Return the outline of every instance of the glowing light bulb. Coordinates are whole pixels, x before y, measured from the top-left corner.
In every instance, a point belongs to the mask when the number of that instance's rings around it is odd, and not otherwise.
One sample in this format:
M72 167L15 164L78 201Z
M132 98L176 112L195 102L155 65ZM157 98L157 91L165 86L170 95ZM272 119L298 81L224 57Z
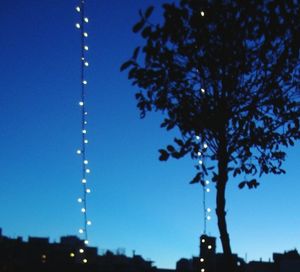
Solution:
M209 180L207 180L205 181L206 185L209 185L210 184Z
M78 201L80 203L84 202L83 201L82 198L78 198L77 202Z
M200 262L204 262L204 258L200 258Z
M84 209L83 207L81 210L82 213L85 213L86 211L85 207Z
M210 245L208 245L208 249L212 249L212 246Z
M204 94L205 93L205 89L201 88L201 92Z
M87 81L85 80L84 80L81 82L85 85L87 85Z
M84 143L87 144L88 142L87 138L86 140L85 138Z
M86 189L86 193L91 193L91 191L88 187L88 189Z
M85 134L87 133L87 130L83 129L85 130L82 130L82 133Z
M85 16L84 20L87 24L89 21L90 20L86 17Z
M83 234L82 233L85 231L83 229L79 229L79 233Z
M81 57L82 62L85 58L83 57Z
M206 190L208 194L210 191L210 189L208 188Z
M87 124L89 122L85 121L84 120L84 124Z
M200 151L196 154L199 156L203 155L202 154Z
M202 17L205 15L204 11L200 11L202 12L200 13Z
M196 138L198 140L200 140L200 136L197 135Z
M88 160L84 160L83 162L86 166L88 164Z
M87 259L83 259L83 263L87 263L88 262Z
M80 248L82 249L79 249L80 254L81 253L84 253L84 249Z
M86 173L90 173L90 169L86 169Z
M208 146L205 142L203 146L205 149L208 148Z
M87 51L89 50L89 47L88 46L84 46L84 50Z
M83 106L84 104L83 100L82 102L81 100L79 103L80 106Z
M82 179L82 183L84 184L88 181L86 179Z
M207 212L211 212L211 208L207 208Z
M80 29L80 24L78 23L76 23L75 26L77 29Z
M201 272L205 272L205 269L203 268L202 267Z
M90 243L88 242L90 241L86 240L85 239L84 244L88 245Z
M201 242L204 243L205 243L205 239L202 239Z
M87 223L87 225L91 225L92 224L90 220L88 220Z
M78 155L82 153L80 149L79 148L76 152Z
M84 64L87 68L89 65L90 64L86 61L85 60Z
M207 220L211 220L211 216L207 216Z
M88 37L88 33L86 32L83 33L84 37Z
M80 7L78 5L76 8L77 13L78 12L80 12Z
M202 165L203 163L203 161L201 160L199 160L199 164Z
M72 258L76 256L75 255L72 251L70 254L70 258L71 256Z
M88 115L88 112L84 112L84 115Z

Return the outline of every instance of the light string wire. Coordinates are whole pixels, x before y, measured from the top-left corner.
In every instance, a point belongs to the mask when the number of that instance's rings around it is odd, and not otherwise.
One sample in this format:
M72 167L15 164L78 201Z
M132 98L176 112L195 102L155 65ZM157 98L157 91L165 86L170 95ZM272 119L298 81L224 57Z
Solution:
M81 205L81 211L83 215L83 223L82 228L79 229L79 233L83 236L85 246L89 244L88 236L88 226L91 225L91 221L88 220L87 207L87 196L91 191L87 186L87 176L90 172L88 165L89 161L87 160L86 151L86 145L88 144L87 133L87 123L86 98L87 85L86 74L86 69L88 68L89 64L87 60L87 53L89 49L87 45L87 40L88 34L85 30L85 27L89 20L85 15L85 0L81 0L79 4L75 9L80 15L80 23L75 24L76 28L80 30L81 59L80 60L81 63L80 68L80 79L81 91L79 105L81 109L81 148L77 150L77 154L81 156L82 172L81 182L82 184L82 197L78 198L78 201ZM79 252L83 257L82 262L85 263L88 261L84 253L85 252L83 248L79 248Z
M207 206L206 199L207 201L206 193L207 195L210 191L210 187L209 189L210 181L207 179L203 179L206 175L202 168L202 182L201 182L203 194L203 203L202 201L203 209L203 234L207 236L207 224L211 219L211 208ZM196 140L199 142L200 148L197 155L198 155L198 161L200 168L201 166L206 164L205 163L206 158L208 155L203 154L208 151L208 146L203 140L200 136L196 136ZM205 272L208 264L204 258L200 256L200 270L201 272ZM203 17L205 16L205 12L202 10L199 14ZM201 92L204 96L206 92L205 89L201 88ZM212 245L208 245L208 250L212 249ZM201 239L201 243L205 243L205 239Z

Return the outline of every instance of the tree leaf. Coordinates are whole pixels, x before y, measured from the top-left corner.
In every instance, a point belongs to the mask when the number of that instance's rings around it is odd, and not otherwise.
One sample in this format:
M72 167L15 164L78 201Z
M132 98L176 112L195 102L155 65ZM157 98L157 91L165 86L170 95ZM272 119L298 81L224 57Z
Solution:
M168 160L169 157L169 153L165 150L161 149L159 150L160 154L159 160L162 161L164 161Z
M135 33L139 32L143 27L145 23L145 21L143 18L141 21L137 23L133 26L132 31Z
M121 65L120 70L121 71L123 71L133 64L135 63L131 60L125 62Z
M149 6L145 12L145 18L149 18L147 17L151 16L152 12L153 12L154 8L155 7L151 6L150 7Z

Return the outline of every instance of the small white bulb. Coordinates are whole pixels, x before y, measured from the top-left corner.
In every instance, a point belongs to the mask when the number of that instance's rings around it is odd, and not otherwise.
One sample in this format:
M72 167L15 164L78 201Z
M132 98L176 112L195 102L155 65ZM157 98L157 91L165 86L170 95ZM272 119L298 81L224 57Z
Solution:
M78 201L80 203L84 202L83 201L82 198L78 198L77 202Z
M205 15L204 11L200 11L202 12L200 13L202 17Z
M84 232L83 229L79 229L79 233L83 234L82 233Z
M87 124L89 122L85 121L84 120L84 124Z
M81 24L77 23L75 25L77 29L80 29L80 25Z
M82 183L84 184L88 181L86 179L82 179Z
M204 258L200 258L200 262L204 262Z
M88 37L88 33L86 32L83 33L84 37Z
M198 140L200 140L200 136L197 135L196 138Z
M90 193L92 191L89 189L90 188L86 189L86 193Z
M88 160L84 160L83 162L86 166L88 164Z
M205 243L205 239L202 239L201 242L204 243Z
M208 194L210 191L210 189L208 188L206 190Z
M196 154L199 156L203 155L202 154L200 151Z
M206 185L209 185L210 184L209 180L207 180L205 181Z
M80 149L79 149L75 152L79 155L82 153Z
M88 262L87 259L83 259L83 263L87 263Z
M205 93L205 89L201 88L201 92L204 94Z
M205 269L203 268L202 267L201 272L205 272Z
M205 143L203 146L205 149L208 148L208 145Z
M86 140L85 138L84 143L87 144L88 142L87 138Z
M90 173L91 172L90 169L86 169L86 173Z
M86 17L85 16L84 20L87 24L89 21L90 20Z
M203 161L201 160L199 160L199 164L202 165L203 163Z
M81 210L82 213L85 213L86 211L85 207L84 209L83 207Z
M84 48L85 51L88 51L89 49L89 47L85 45Z
M84 112L84 115L87 115L88 113L89 112Z
M83 129L85 130L82 130L82 133L85 134L87 133L87 130Z
M207 220L211 220L211 216L207 216Z
M212 246L210 245L208 245L208 249L212 249Z
M80 7L78 5L76 8L77 13L78 12L80 12Z
M207 208L207 212L211 212L211 208Z
M83 62L85 58L83 57L81 57L81 59Z
M80 248L82 249L79 249L80 254L81 253L84 253L84 249Z
M88 220L87 223L87 225L91 225L92 224L90 220Z
M83 100L82 102L81 100L79 103L80 106L83 106L84 104Z
M86 240L85 239L84 244L88 245L86 244L89 244L89 242L90 241Z
M70 254L70 258L71 256L72 258L76 256L75 255L72 251Z
M87 85L87 81L85 80L84 80L81 82L85 85Z
M89 65L90 64L86 61L85 60L84 64L87 68Z

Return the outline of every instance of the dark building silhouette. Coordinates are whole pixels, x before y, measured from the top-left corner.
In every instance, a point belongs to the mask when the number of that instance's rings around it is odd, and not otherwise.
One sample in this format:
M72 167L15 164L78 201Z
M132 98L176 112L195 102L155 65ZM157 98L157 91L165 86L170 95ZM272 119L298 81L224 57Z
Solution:
M159 271L152 265L152 261L146 261L140 255L135 255L131 258L124 255L117 255L109 251L103 255L99 256L95 247L87 247L82 240L75 236L66 236L61 238L59 243L50 243L49 238L29 237L27 242L21 238L13 239L3 236L0 231L0 272L22 272L26 271L35 272L83 272L87 271L100 272L150 272Z
M104 254L98 255L97 248L93 247L85 246L84 242L76 236L65 236L61 238L59 243L50 243L49 238L29 237L27 242L20 237L14 239L4 236L0 227L0 272L92 272L196 272L215 272L226 271L225 260L223 254L216 252L216 238L208 235L202 235L200 238L200 251L199 256L188 259L184 258L180 259L176 264L176 270L170 269L162 269L154 267L152 261L146 260L141 256L134 253L132 257L125 256L125 250L118 250L116 254L108 250ZM297 250L293 250L282 253L273 253L273 262L253 261L247 263L241 258L234 254L234 258L238 268L237 272L300 272L300 256Z

